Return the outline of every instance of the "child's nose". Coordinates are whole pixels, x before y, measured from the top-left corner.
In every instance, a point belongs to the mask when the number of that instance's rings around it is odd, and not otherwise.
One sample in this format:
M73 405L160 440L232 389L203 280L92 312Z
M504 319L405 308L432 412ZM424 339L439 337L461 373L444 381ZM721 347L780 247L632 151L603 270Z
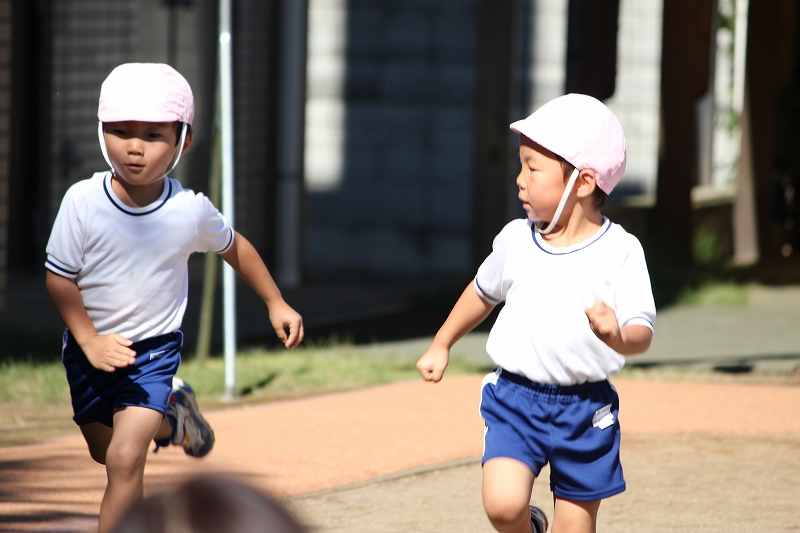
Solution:
M522 177L522 171L520 171L520 172L517 176L515 181L518 187L518 188L523 189L524 181Z
M129 140L127 148L129 154L135 154L139 155L143 153L143 142L139 139L134 137Z

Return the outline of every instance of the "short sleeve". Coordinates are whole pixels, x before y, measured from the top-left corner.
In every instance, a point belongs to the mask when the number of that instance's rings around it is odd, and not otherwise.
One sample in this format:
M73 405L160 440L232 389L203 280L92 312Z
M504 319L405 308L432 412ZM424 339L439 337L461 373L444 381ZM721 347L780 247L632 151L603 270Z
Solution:
M617 283L616 293L617 317L620 325L643 325L653 330L656 316L656 312L649 275L643 250L636 237L630 236L632 242L627 255L623 263Z
M194 200L196 202L197 224L197 235L195 247L196 251L201 252L206 252L223 253L229 249L233 242L234 238L234 233L232 227L228 221L211 202L206 196L201 193L196 193Z
M66 192L53 225L46 249L46 258L45 267L55 273L68 278L76 278L84 265L83 245L84 241L84 229L78 195L74 185Z
M503 278L503 274L505 269L506 255L506 236L504 231L497 235L494 240L492 253L486 258L480 266L474 281L474 286L479 295L486 301L492 304L496 305L505 300L507 287L504 287Z

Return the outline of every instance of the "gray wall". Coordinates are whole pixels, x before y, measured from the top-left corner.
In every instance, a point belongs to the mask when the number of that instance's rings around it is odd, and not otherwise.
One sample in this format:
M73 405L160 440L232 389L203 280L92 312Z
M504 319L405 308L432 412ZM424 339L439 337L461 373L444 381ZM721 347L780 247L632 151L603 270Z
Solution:
M274 247L274 201L276 157L275 149L277 122L277 52L278 0L237 0L234 12L234 103L235 109L234 126L236 218L235 227L251 241L271 267Z
M389 0L385 1L349 0L345 5L344 77L338 95L343 104L340 176L318 186L313 173L316 144L324 143L326 134L314 120L313 112L307 115L306 181L310 196L307 216L306 273L311 280L336 276L365 278L410 277L464 274L469 270L471 225L475 22L473 0ZM309 72L309 99L313 99L329 88L314 75L313 56ZM315 6L331 9L330 2L312 0L310 17L313 22ZM314 54L314 35L310 35L310 55Z

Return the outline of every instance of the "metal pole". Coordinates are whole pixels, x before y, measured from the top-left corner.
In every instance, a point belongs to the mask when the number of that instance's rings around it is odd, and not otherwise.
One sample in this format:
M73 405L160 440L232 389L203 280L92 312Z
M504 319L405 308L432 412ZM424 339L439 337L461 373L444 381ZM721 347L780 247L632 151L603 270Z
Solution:
M737 114L743 113L744 103L746 61L747 35L749 0L736 0L735 5L734 48L734 63L732 107Z
M231 18L231 0L220 0L219 9L219 55L220 101L221 109L220 132L222 155L222 212L233 226L235 209L233 180L234 176L233 159L232 55ZM225 262L223 274L224 351L225 369L225 400L232 400L235 396L236 318L235 291L235 271Z
M177 52L177 33L178 29L177 18L177 4L173 4L168 7L169 11L168 16L167 48L167 63L174 68L177 68L176 62Z

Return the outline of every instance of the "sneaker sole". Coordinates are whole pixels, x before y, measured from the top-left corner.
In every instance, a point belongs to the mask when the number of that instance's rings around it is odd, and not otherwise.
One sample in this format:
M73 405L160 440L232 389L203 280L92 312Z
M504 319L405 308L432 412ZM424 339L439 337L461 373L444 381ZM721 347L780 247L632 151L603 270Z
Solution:
M536 507L531 505L529 507L531 514L531 523L535 533L546 533L549 523L547 518L543 511Z
M209 453L213 446L215 441L214 431L201 414L194 395L193 389L177 378L173 378L178 385L178 389L173 389L173 393L176 397L176 401L189 411L190 416L200 432L202 445L196 449L194 446L184 446L184 450L187 455L198 458L203 457Z

